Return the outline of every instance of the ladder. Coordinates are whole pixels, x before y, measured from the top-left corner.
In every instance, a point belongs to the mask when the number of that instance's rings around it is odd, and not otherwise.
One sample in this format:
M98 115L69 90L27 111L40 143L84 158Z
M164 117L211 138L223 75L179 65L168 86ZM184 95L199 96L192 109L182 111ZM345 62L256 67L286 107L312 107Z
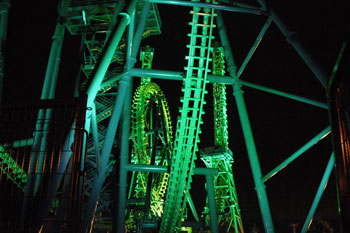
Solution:
M211 40L213 39L212 30L215 27L214 22L215 13L213 9L206 9L194 7L190 14L192 14L192 20L189 24L191 27L191 32L187 35L190 37L189 54L186 58L188 62L187 67L185 67L186 73L186 77L183 83L182 91L184 95L181 100L182 106L180 109L180 116L177 122L177 128L175 137L173 157L170 169L170 175L162 220L160 228L160 232L177 232L181 224L181 220L184 213L186 202L184 201L185 193L189 191L192 179L193 169L195 165L196 153L198 149L197 145L199 141L200 127L202 123L203 105L205 104L204 97L207 92L205 89L207 82L207 73L210 72L209 68L211 44Z

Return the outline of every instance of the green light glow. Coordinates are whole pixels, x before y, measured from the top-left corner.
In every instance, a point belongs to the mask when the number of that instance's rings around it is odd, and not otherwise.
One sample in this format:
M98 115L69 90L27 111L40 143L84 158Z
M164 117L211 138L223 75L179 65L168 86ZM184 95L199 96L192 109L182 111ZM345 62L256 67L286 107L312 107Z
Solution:
M189 14L192 14L191 31L188 35L190 37L189 54L186 58L189 64L185 67L186 73L186 78L184 79L182 91L184 95L181 100L182 106L180 109L180 116L178 119L175 137L173 158L171 165L169 182L163 216L160 228L160 232L174 232L178 231L184 216L186 208L185 193L189 191L191 187L193 169L195 165L196 153L198 149L197 145L199 141L200 127L202 123L201 117L203 113L204 96L207 92L205 89L208 82L206 73L210 72L209 66L212 35L212 30L215 26L213 22L216 15L212 9L203 9L195 7Z
M172 127L168 105L163 93L158 85L154 83L151 83L139 86L134 95L134 99L132 113L132 125L131 136L134 146L134 156L132 162L138 164L151 164L152 156L154 153L155 157L155 165L165 166L168 165L168 159L171 159L172 145ZM163 205L165 193L168 183L169 173L161 173L153 175L151 194L151 210L154 216L161 217L163 212ZM143 172L139 172L137 176L137 184L135 190L137 198L145 198L147 190L147 184L149 176L149 173ZM156 148L154 145L156 139Z
M23 191L24 191L24 188L27 181L27 175L25 172L17 162L18 161L14 160L7 149L1 145L0 146L0 162L1 172L2 174L6 174L8 179L12 181L13 183L17 185L17 187Z
M218 213L226 213L225 216L221 215L218 216L218 225L227 225L226 232L233 230L237 233L242 233L244 232L235 185L232 169L233 158L231 152L228 147L228 126L226 102L226 94L225 85L214 83L213 87L214 127L214 142L215 148L206 148L201 154L201 158L202 160L208 168L217 168L219 171L218 175L214 175L214 184L216 207ZM213 50L213 75L224 76L225 72L223 48L216 46ZM208 199L203 214L208 217L205 220L207 225L210 224L208 203Z

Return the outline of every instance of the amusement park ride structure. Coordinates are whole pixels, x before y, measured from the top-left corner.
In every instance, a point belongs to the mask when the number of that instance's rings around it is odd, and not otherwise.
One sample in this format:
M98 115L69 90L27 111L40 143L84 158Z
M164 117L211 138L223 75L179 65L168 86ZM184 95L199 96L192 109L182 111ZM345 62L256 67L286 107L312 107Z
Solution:
M11 210L8 217L2 217L0 225L7 232L20 232L29 229L33 232L226 232L244 233L244 227L232 167L235 154L229 147L229 127L227 109L226 86L232 86L265 232L271 233L275 231L266 190L265 182L330 133L332 127L328 126L273 169L263 176L242 90L243 86L287 98L322 109L328 109L328 104L240 80L241 76L270 25L274 23L294 48L324 88L328 88L328 76L279 17L277 13L262 0L247 3L225 0L148 0L144 1L80 0L61 0L58 9L58 17L47 68L40 103L19 105L3 104L0 110L1 129L0 152L1 171L0 175L2 206L9 200L16 200L18 210ZM141 41L162 34L162 24L158 8L160 4L171 8L174 4L188 9L190 22L187 34L187 53L184 57L187 63L183 72L153 69L152 61L158 50L147 45L141 47ZM80 36L82 40L82 54L81 74L76 83L75 97L67 101L55 99L55 89L65 30L72 36ZM223 13L254 15L266 20L251 48L239 66L235 62L225 25ZM214 140L211 145L199 148L200 137L207 137L202 129L204 112L208 91L208 86L212 86L213 126ZM301 232L307 231L335 163L335 155L332 153ZM175 82L182 82L181 93L170 96L179 100L179 114L175 122L161 85L156 83L158 79L167 80L168 88ZM194 175L202 176L207 194L204 206L200 206L191 189ZM5 36L9 1L3 0L1 4L1 37L0 58L3 63L2 47ZM0 72L1 86L4 74L1 62ZM136 68L138 53L141 66ZM205 166L199 167L198 156ZM20 128L29 128L24 133Z

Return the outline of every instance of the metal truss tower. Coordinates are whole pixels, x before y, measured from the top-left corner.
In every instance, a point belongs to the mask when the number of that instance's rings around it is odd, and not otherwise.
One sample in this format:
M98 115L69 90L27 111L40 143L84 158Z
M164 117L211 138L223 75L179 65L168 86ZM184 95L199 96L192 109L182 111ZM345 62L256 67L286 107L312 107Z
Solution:
M325 89L328 81L327 75L274 11L262 0L249 4L226 0L148 0L144 1L86 0L61 0L58 9L58 18L53 39L40 104L2 105L0 109L1 130L0 135L0 177L1 205L14 199L18 210L11 210L6 218L1 219L0 226L8 232L24 232L28 230L35 232L210 232L228 232L243 233L244 216L238 202L239 190L235 184L232 165L235 156L244 156L231 151L229 147L235 143L229 137L230 126L228 122L226 87L232 88L254 183L263 226L266 233L274 233L275 229L265 183L273 176L330 133L331 127L327 127L270 171L263 175L242 89L248 87L311 105L323 109L329 109L327 104L241 80L242 74L272 22L276 25ZM141 41L162 34L161 14L158 10L159 3L170 8L175 5L187 8L190 16L189 29L180 33L188 36L187 53L183 55L187 63L183 71L153 70L153 60L157 53L157 47L141 46ZM55 98L55 91L64 37L66 28L71 36L82 37L81 56L81 75L77 78L74 97L68 101L62 101ZM257 15L266 21L240 66L236 64L222 13ZM213 86L213 147L201 148L200 139L208 134L203 129L204 112L209 84ZM172 125L170 109L161 85L156 83L158 78L166 80L169 87L174 82L182 82L181 93L172 93L170 98L178 100L179 110L176 126ZM332 153L301 232L307 232L335 162L335 157ZM7 13L9 1L0 1L1 23L0 38L0 92L2 88L3 66L2 47L6 32ZM201 206L191 190L195 174L205 178L206 200L205 206ZM207 167L198 166L198 155ZM141 65L136 60L139 53ZM28 122L22 119L28 115Z

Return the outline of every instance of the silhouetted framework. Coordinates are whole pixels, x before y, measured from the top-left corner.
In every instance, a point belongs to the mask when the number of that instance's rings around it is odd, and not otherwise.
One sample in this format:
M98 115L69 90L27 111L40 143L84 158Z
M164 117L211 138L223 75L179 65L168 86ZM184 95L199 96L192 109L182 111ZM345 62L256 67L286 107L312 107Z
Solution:
M65 100L45 100L36 102L0 105L0 224L1 232L7 233L22 232L38 232L41 227L47 232L52 232L55 225L64 231L74 232L79 224L82 205L82 200L79 196L83 191L83 174L80 170L80 165L83 161L82 150L86 136L84 131L85 111L86 104L84 97ZM43 113L50 112L50 118L38 118L38 111ZM33 144L37 136L41 139L39 144ZM29 187L29 179L35 180Z
M329 82L328 91L330 110L330 114L332 125L333 144L336 157L337 175L339 192L338 193L339 203L340 205L338 210L342 218L342 232L350 232L350 78L349 80L350 74L350 30L348 30L348 39L344 41L342 48L339 54L337 62L334 68L332 77Z

